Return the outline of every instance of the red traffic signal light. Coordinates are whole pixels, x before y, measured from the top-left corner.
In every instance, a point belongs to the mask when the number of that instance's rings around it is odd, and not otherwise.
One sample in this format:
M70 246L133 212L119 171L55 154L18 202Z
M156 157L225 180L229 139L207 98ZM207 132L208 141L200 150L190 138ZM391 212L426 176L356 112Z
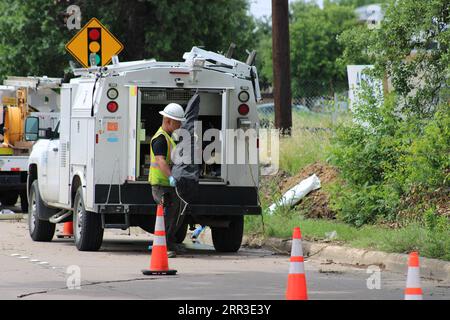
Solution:
M89 39L92 41L98 41L100 38L101 30L98 28L90 28L90 29L88 33Z

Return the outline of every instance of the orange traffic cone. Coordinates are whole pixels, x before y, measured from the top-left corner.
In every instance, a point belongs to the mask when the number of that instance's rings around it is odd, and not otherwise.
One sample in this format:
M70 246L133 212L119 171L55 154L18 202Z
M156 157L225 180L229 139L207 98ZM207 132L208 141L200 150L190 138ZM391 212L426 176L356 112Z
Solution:
M405 293L405 300L423 300L423 293L421 288L420 279L419 255L417 252L416 252L412 252L409 257L408 269L407 282Z
M174 275L178 272L175 270L169 270L167 249L166 240L165 224L164 219L164 210L162 205L158 205L154 237L152 249L151 259L150 270L142 270L143 275Z
M299 227L294 229L292 244L292 249L290 261L290 267L286 295L286 300L308 300L306 281L304 267L304 260L301 239L301 231Z
M63 226L63 231L61 234L57 235L57 238L72 238L74 234L73 233L73 222L65 222Z

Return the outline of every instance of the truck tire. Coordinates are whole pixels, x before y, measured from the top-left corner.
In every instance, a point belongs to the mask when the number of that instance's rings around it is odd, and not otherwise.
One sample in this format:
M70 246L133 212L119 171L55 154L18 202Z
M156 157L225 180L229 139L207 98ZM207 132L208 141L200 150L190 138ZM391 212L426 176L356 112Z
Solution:
M38 181L36 179L31 186L30 195L30 212L28 218L29 233L33 241L40 242L50 242L53 238L55 231L56 225L48 221L42 220L38 217L43 213L40 211L46 211L51 209L47 208L40 197L38 185Z
M212 227L212 238L214 246L217 252L230 253L235 253L240 249L242 242L244 227L244 216L234 216L230 218L230 224L228 228L224 228Z
M79 251L98 251L102 244L104 231L102 224L101 215L93 212L86 211L82 194L82 187L79 187L76 194L74 204L74 211L73 218L75 245Z
M28 199L26 191L20 193L20 198L21 210L24 214L28 213L29 206L28 203Z
M10 192L6 193L3 193L0 197L0 201L3 206L13 206L17 203L18 199L18 193L16 192Z

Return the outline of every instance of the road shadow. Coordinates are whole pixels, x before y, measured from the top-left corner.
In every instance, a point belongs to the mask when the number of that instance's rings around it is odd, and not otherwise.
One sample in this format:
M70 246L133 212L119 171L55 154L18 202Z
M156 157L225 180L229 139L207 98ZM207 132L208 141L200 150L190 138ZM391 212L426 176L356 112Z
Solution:
M177 258L194 258L205 259L231 257L238 257L257 258L262 257L271 256L275 253L261 249L254 249L242 248L238 253L222 253L215 251L214 247L211 245L197 243L193 243L188 240L186 240L183 244L185 251L177 254ZM149 247L153 244L151 239L105 239L99 252L121 256L119 255L128 255L131 253L141 255L151 255L151 251ZM55 239L52 241L56 244L67 246L75 246L73 239Z

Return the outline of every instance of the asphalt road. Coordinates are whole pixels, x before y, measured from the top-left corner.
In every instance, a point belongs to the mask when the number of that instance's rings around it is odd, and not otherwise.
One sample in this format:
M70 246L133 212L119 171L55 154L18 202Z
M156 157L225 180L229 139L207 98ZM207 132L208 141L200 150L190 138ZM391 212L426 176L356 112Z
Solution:
M238 300L273 300L284 299L289 261L288 256L281 256L265 250L253 250L244 248L237 254L217 254L210 245L185 242L189 252L170 260L170 267L178 270L178 275L169 277L144 277L140 270L149 267L150 255L147 249L151 236L133 229L130 235L123 231L107 231L101 252L89 253L78 252L71 241L56 239L51 243L35 243L29 238L26 221L0 221L0 299L168 299L209 300L221 299ZM310 258L305 263L309 295L311 299L346 299L350 300L367 299L402 299L406 279L405 274L399 274L383 271L381 275L381 290L368 290L366 281L369 276L364 269L338 265L320 261ZM450 299L450 287L442 283L423 279L422 284L426 299ZM69 289L67 283L79 270L81 281L80 289ZM76 284L70 280L68 284Z

